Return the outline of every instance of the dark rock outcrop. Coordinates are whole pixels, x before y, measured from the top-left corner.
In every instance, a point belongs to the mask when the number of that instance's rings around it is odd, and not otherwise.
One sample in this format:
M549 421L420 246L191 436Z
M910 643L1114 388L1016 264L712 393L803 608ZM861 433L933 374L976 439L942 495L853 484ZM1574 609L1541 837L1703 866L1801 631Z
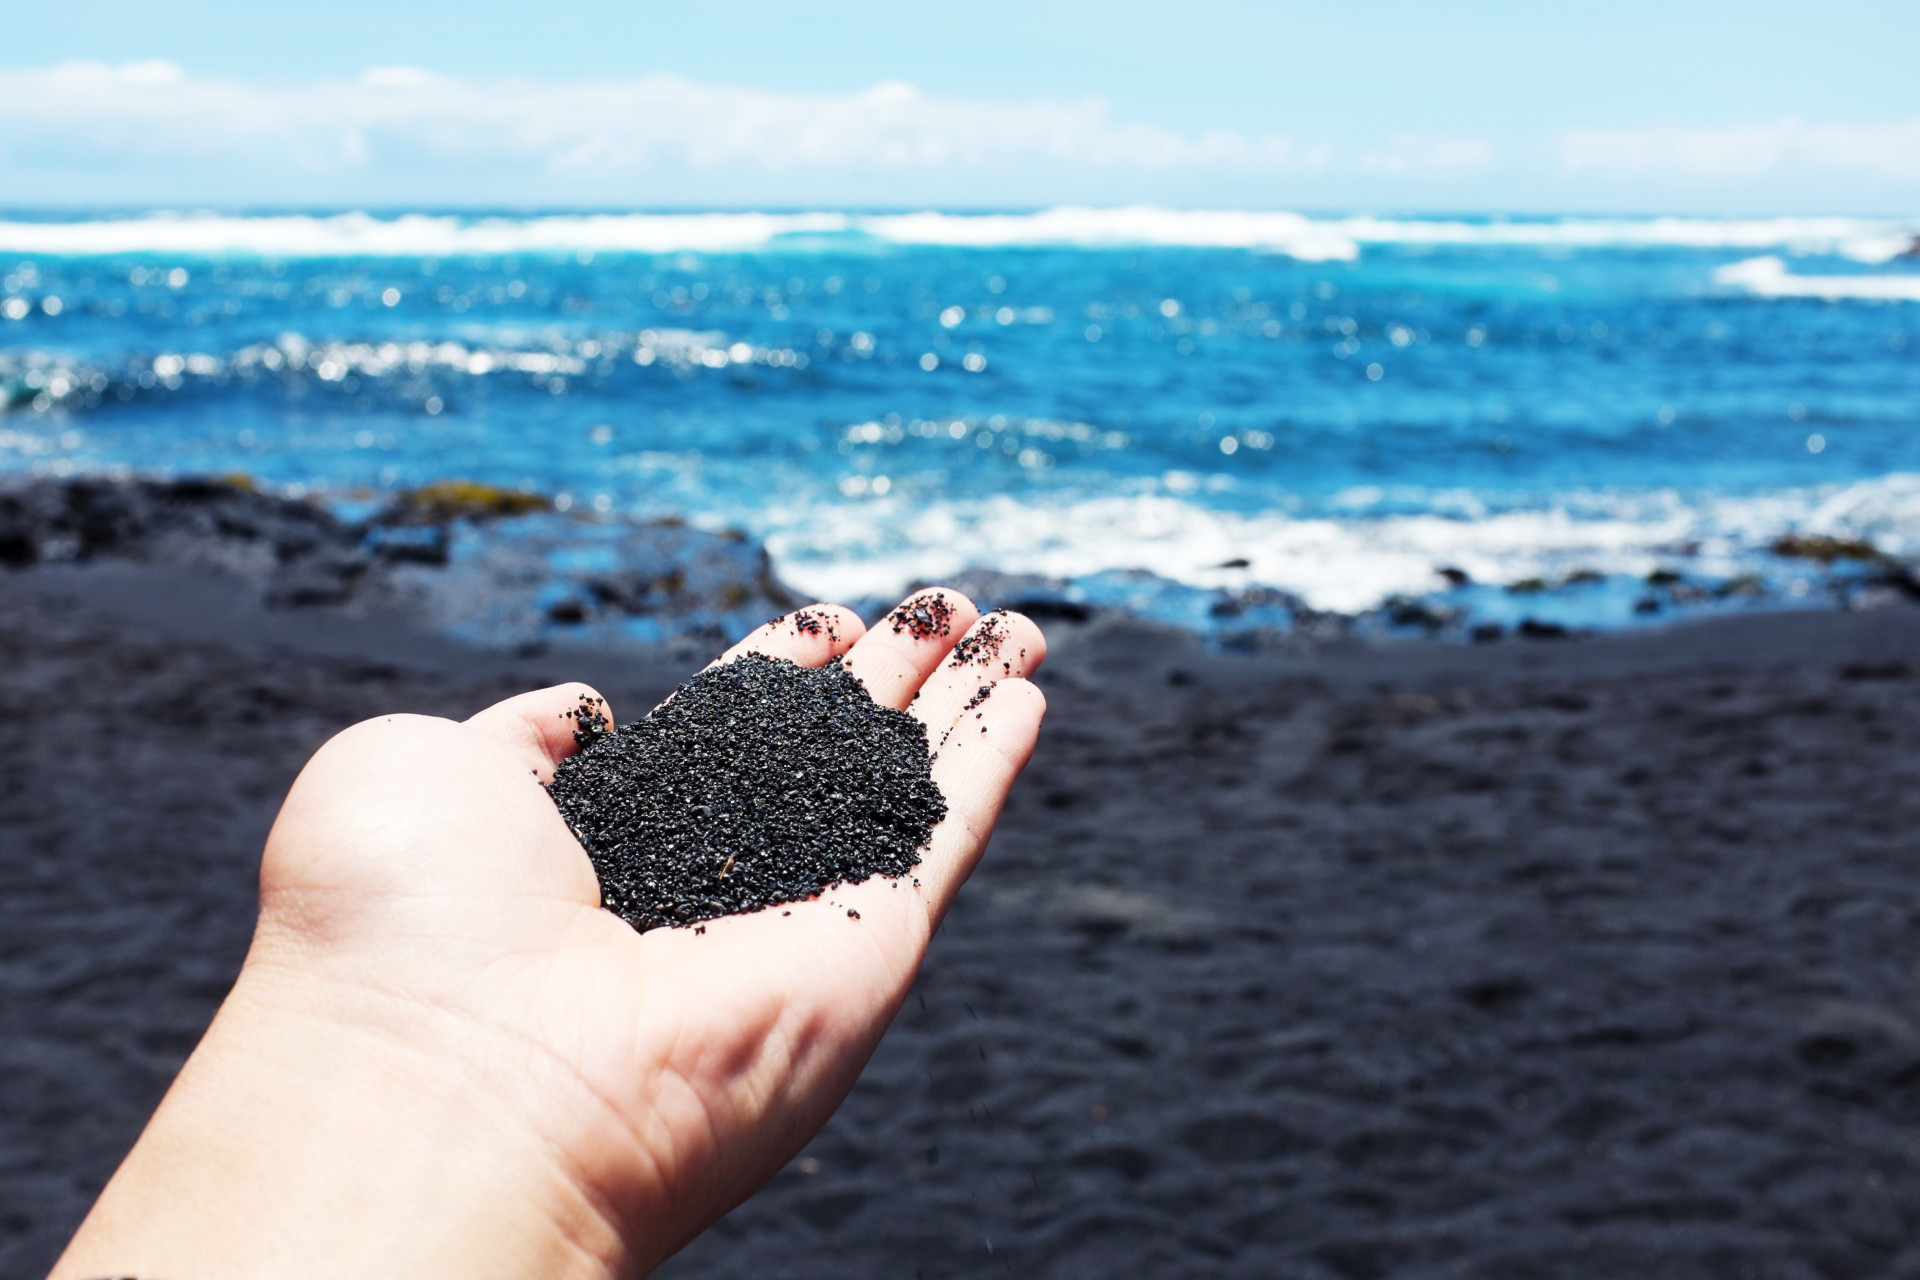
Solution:
M736 531L708 532L674 521L642 522L561 514L543 497L453 480L399 493L365 521L346 520L320 501L267 493L246 477L174 479L81 477L0 481L0 565L10 568L116 559L209 569L258 583L269 606L397 612L486 645L510 647L575 636L603 643L629 637L651 642L689 638L708 645L725 642L800 601L776 579L764 548Z

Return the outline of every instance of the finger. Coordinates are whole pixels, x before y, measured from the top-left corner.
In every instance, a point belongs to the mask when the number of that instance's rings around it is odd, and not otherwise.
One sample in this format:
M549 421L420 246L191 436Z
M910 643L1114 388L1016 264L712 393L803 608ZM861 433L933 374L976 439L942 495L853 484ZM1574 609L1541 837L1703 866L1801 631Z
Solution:
M1040 666L1046 655L1046 641L1040 629L1024 615L996 609L981 617L924 683L910 711L926 725L930 744L936 752L958 721L968 721L983 714L979 709L990 696L996 680L1028 677Z
M946 588L932 588L916 593L874 625L847 653L845 667L862 680L876 703L903 710L962 635L978 618L977 610L965 596Z
M864 624L852 610L836 605L815 604L771 620L728 649L710 666L729 662L749 652L785 659L803 667L820 667L833 657L848 651L865 634Z
M1011 785L1032 754L1047 705L1038 687L1023 679L1009 678L995 683L993 694L981 707L981 719L969 722L940 750L931 772L947 801L948 814L933 833L927 853L916 872L933 927L937 927L958 890L977 863L993 831Z
M574 682L522 694L493 705L467 720L466 725L491 737L517 754L542 782L551 781L555 765L576 752L596 732L613 727L611 707L592 687Z

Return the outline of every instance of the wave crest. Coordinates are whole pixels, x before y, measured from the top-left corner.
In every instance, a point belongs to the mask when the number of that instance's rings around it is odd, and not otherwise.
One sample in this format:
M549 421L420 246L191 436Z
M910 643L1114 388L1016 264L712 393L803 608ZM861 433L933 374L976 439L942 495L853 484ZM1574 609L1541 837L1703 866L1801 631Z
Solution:
M1920 224L1853 218L1700 219L1694 218L1504 220L1398 219L1363 216L1318 219L1283 211L1060 206L1029 213L960 214L931 211L900 214L720 212L482 217L412 214L380 219L367 214L245 216L158 214L134 218L0 222L0 252L76 256L158 253L191 256L250 255L283 258L480 256L524 252L728 253L841 245L860 239L904 246L1125 248L1132 247L1228 248L1283 254L1305 261L1352 261L1368 246L1612 249L1726 249L1838 254L1864 262L1884 262L1912 248Z
M971 503L886 500L771 512L769 545L783 579L824 599L886 596L908 581L948 577L972 565L1071 579L1118 569L1144 569L1167 579L1202 588L1234 588L1256 583L1288 591L1316 609L1359 614L1397 596L1419 596L1446 589L1442 568L1462 570L1476 582L1498 584L1564 578L1577 571L1639 578L1674 562L1707 577L1781 576L1784 566L1769 548L1787 532L1867 541L1895 556L1920 550L1920 474L1898 474L1848 485L1806 487L1745 496L1690 496L1672 491L1571 494L1549 507L1488 513L1471 519L1434 514L1311 516L1220 511L1165 494L1139 494L1040 504L1002 495Z
M1769 298L1809 298L1829 301L1852 300L1881 301L1920 301L1920 274L1802 275L1790 273L1782 258L1769 255L1746 260L1720 268L1714 274L1714 283L1742 288L1754 296Z

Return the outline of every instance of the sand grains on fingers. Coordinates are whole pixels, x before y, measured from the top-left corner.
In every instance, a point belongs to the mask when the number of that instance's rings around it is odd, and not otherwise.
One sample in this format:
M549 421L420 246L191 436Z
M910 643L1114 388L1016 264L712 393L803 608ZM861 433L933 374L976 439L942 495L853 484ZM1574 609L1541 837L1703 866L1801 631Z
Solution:
M513 751L543 783L550 782L555 767L591 741L595 735L613 728L612 708L594 688L578 682L547 687L503 700L470 717L465 723Z
M1032 755L1046 710L1046 697L1036 685L1022 678L1007 678L994 684L992 697L980 705L980 719L966 721L965 732L955 732L934 759L931 774L947 802L947 816L934 831L916 875L927 904L931 924L936 926L983 853L1012 785Z
M863 638L866 629L858 615L843 606L827 604L813 604L770 620L725 651L712 665L733 661L747 653L757 653L786 660L803 667L820 667L834 657L842 655Z
M846 667L861 680L877 703L897 709L906 709L926 681L980 616L971 601L956 591L935 587L914 594L873 626L846 654Z
M957 642L941 665L927 679L909 710L927 726L930 746L937 753L967 719L980 720L999 680L1030 677L1044 661L1047 650L1045 638L1038 626L1025 616L1005 610L994 610L982 616Z

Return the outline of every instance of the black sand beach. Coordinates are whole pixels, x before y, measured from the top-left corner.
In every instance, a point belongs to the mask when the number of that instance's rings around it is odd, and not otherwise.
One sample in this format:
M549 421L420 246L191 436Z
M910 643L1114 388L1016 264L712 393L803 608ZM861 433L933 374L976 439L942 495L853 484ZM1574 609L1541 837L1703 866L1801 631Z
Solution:
M1331 649L1297 658L1207 657L1188 639L1122 620L1050 624L1049 723L986 861L935 944L923 978L847 1105L799 1160L661 1273L675 1277L900 1276L1867 1276L1920 1271L1920 836L1920 609L1900 603L1869 612L1756 616L1611 639ZM283 791L311 749L353 719L396 709L466 715L505 693L569 677L594 681L624 718L636 716L692 665L596 656L487 657L371 623L258 611L236 585L176 570L106 565L0 574L0 1275L34 1276L48 1266L200 1033L238 966L251 926L257 851Z

